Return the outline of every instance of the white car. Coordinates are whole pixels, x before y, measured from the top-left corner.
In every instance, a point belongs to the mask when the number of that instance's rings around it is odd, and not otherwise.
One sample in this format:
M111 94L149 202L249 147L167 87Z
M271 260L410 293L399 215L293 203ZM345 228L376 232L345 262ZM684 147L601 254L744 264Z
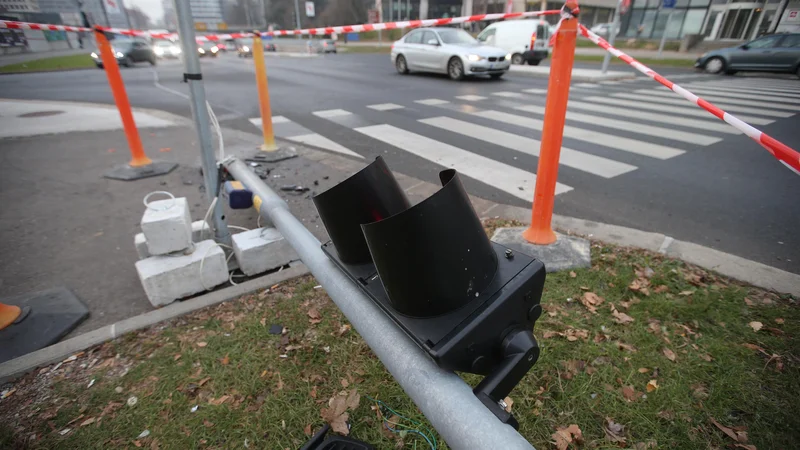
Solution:
M477 40L487 45L501 48L511 54L511 63L537 65L549 56L549 40L551 33L549 24L542 20L530 19L526 20L511 20L492 23L488 26L477 36Z
M391 60L400 74L405 74L411 71L435 72L447 74L451 79L460 80L466 76L479 75L488 75L494 79L500 78L509 70L511 55L502 49L483 45L464 30L455 28L425 28L411 31L392 45Z
M159 40L153 43L153 51L158 58L179 58L181 54L181 49L176 43L169 41L163 40Z

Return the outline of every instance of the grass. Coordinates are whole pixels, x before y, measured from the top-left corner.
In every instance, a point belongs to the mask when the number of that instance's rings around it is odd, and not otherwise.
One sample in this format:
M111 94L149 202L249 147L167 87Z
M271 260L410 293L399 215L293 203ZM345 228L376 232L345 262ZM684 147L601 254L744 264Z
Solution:
M537 364L511 394L512 408L521 425L520 431L536 448L547 449L557 428L575 424L583 433L584 448L665 448L698 449L732 447L735 442L712 423L713 419L759 449L793 448L800 435L800 373L797 356L800 317L797 300L750 288L664 256L594 243L592 268L549 274L542 302L545 312L534 330L543 350ZM349 409L350 435L381 448L430 448L413 433L399 435L386 432L369 396L383 401L404 417L427 423L406 395L311 277L305 277L141 331L132 333L83 353L74 360L33 373L5 388L7 397L0 401L0 448L54 448L77 449L124 448L299 448L323 424L322 411L336 394L358 392L361 403ZM590 292L605 299L593 313L579 300ZM286 327L285 334L269 334L273 323ZM486 224L489 232L506 222L492 221ZM478 377L465 374L466 381L476 384ZM133 407L125 404L131 396L138 399ZM761 322L758 333L747 324ZM659 387L648 392L648 382Z
M53 71L77 69L88 68L94 68L95 64L88 54L79 54L77 55L57 56L53 57L38 59L21 63L0 66L0 73L19 73L32 72Z
M381 46L376 45L370 46L354 46L340 45L337 50L344 53L376 53L387 54L391 53L392 43L385 43Z
M673 67L694 67L695 59L672 59L666 58L662 59L648 58L636 58L636 60L643 64L650 66ZM586 62L602 62L604 57L603 55L585 55L575 54L575 61ZM628 64L623 61L613 56L610 61L613 64Z

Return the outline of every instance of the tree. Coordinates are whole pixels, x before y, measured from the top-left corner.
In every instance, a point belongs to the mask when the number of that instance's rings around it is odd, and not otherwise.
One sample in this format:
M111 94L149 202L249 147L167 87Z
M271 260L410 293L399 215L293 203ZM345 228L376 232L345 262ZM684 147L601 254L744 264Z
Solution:
M330 0L319 15L316 21L320 26L331 26L348 25L366 23L367 19L367 8L364 0Z
M133 6L132 8L125 8L127 14L130 21L131 26L135 29L144 30L152 28L151 20L148 15L144 12L137 6Z

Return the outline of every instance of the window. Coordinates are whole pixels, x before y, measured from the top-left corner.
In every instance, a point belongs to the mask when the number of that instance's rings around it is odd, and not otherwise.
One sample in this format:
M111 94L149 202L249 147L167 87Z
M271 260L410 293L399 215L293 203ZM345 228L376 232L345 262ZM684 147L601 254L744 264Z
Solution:
M470 34L465 31L461 29L454 29L450 29L440 30L438 33L442 41L446 44L472 44L476 42L474 38ZM426 42L430 39L435 39L435 36L431 37L427 37L427 34L423 41Z
M489 42L493 42L496 34L497 28L490 28L492 29L487 29L480 33L477 37L478 40L485 43Z
M422 39L423 31L414 31L406 36L404 40L405 43L414 44L420 44L422 43Z
M800 34L795 34L791 35L786 35L783 40L778 47L781 48L795 48L800 47Z
M682 35L694 34L698 34L700 32L706 13L706 9L695 9L687 11L687 12L682 31ZM713 28L713 23L711 25ZM710 33L710 27L709 30Z
M426 44L427 45L432 40L437 42L438 43L439 41L435 34L431 31L424 31L422 38L422 44Z
M749 48L758 49L766 48L770 48L775 46L782 36L778 35L773 35L758 39L747 44Z

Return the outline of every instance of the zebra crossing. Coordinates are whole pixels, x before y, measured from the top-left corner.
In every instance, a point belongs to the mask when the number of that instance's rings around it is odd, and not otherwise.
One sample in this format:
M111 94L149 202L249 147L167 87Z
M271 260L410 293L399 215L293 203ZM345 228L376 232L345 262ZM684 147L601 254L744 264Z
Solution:
M273 117L275 136L363 160L389 152L400 152L442 168L455 168L466 177L525 201L532 200L545 108L546 89L530 88L514 91L479 92L444 98L412 98L396 103L380 103L317 111L291 119L281 116ZM590 186L598 180L607 180L723 142L745 146L754 145L745 135L661 87L620 83L615 85L574 90L569 103L560 159L561 168L556 193L561 194ZM800 85L796 81L775 79L687 78L683 86L754 126L763 126L800 114ZM260 118L252 118L250 123L260 127ZM314 132L305 124L317 124Z

